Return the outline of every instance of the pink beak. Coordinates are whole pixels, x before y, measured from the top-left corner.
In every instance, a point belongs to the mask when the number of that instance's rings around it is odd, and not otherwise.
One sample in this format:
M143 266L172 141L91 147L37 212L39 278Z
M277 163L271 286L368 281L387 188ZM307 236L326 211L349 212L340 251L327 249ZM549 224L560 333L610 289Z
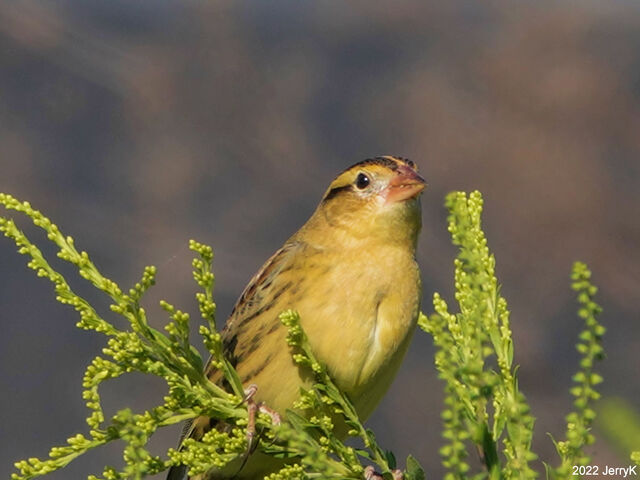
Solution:
M396 174L391 180L385 190L386 192L386 203L403 201L417 196L426 186L426 182L416 171L409 167L401 164L396 170Z

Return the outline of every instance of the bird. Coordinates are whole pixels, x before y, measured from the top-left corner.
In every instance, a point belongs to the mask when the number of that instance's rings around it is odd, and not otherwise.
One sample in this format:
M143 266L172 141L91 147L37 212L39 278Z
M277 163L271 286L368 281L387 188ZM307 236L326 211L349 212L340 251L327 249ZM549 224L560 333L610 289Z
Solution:
M305 224L271 256L251 279L237 301L221 333L225 354L235 367L244 386L255 385L255 400L286 417L285 413L299 398L300 387L311 387L310 380L293 360L286 342L287 329L280 323L279 314L288 309L296 310L315 357L322 363L334 382L352 401L361 420L368 418L390 386L409 345L418 318L421 294L421 279L416 257L417 240L422 226L420 196L426 184L413 161L402 157L386 155L360 161L341 172L330 184L315 211ZM173 466L166 480L260 479L283 465L257 451L239 466L188 477L185 466ZM210 419L200 416L185 430L186 436L198 439L216 423ZM215 384L223 381L220 372L208 366L206 373Z

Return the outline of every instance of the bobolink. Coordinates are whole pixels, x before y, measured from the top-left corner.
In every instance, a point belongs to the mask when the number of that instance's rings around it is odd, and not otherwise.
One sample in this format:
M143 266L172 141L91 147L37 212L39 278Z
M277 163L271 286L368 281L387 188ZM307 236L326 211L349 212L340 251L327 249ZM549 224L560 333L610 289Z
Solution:
M277 316L286 309L297 310L315 356L323 363L336 383L352 400L361 419L367 419L390 385L406 351L418 317L421 286L415 252L421 221L419 195L426 185L412 161L398 157L384 156L359 162L342 172L330 185L313 215L263 266L251 280L239 298L222 332L226 355L233 362L244 385L256 384L255 400L282 414L298 399L300 386L309 386L309 378L301 376L301 370L293 361L285 339L287 332ZM206 480L226 478L258 479L279 466L270 458L255 452L241 469L238 465L194 477L190 480ZM187 434L199 439L210 427L210 419L202 417L194 421ZM167 480L182 480L187 477L184 468L173 467ZM221 382L221 373L210 368L210 380Z

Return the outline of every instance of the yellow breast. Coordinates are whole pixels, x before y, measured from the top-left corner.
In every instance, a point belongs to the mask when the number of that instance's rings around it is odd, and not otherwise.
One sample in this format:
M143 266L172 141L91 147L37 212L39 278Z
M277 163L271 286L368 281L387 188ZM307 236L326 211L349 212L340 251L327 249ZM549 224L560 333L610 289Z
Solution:
M336 258L327 272L321 278L317 278L313 294L306 297L297 305L301 320L315 354L326 367L340 388L350 396L362 418L367 418L387 390L406 351L416 321L419 308L420 284L418 268L411 254L404 249L393 247L377 248L375 254L359 249L339 253L349 258Z

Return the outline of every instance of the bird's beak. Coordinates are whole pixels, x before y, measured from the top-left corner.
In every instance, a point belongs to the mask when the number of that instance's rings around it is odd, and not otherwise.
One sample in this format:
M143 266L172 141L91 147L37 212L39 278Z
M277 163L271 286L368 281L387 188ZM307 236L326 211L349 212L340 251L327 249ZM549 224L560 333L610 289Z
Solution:
M404 165L402 165L397 168L395 176L391 179L385 191L385 203L391 203L403 201L417 196L426 186L425 180L413 169Z

